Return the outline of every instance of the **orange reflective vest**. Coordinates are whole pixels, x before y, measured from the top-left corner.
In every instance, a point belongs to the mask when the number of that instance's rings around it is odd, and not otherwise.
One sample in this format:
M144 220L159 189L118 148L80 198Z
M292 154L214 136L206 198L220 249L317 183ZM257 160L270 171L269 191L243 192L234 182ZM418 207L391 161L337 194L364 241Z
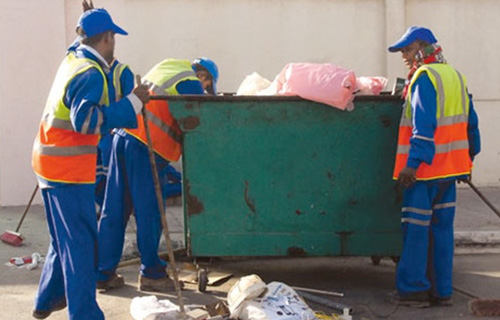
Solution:
M154 151L163 158L168 161L178 161L182 152L181 144L182 140L182 134L177 122L171 114L169 110L168 102L163 100L151 100L145 107L145 111L152 140ZM179 95L176 86L179 82L186 80L199 80L196 75L191 66L191 62L187 60L166 59L155 66L144 78L144 83L149 86L151 95ZM126 132L132 135L144 144L148 144L142 114L137 114L138 129L125 129Z
M95 182L96 162L97 157L96 153L100 135L76 132L70 120L70 108L64 104L63 99L67 86L75 76L95 67L102 74L104 83L106 85L106 77L100 66L94 61L84 58L77 58L73 53L69 53L60 65L49 95L42 118L38 134L35 140L32 158L32 165L36 174L43 179L54 182L91 184ZM108 89L104 84L100 105L108 105Z
M467 129L470 100L466 88L466 80L464 76L448 64L429 64L421 67L416 71L410 83L410 89L420 74L425 71L437 92L437 111L436 115L437 125L433 140L425 137L415 137L426 140L432 140L435 145L435 154L431 164L421 163L417 170L416 175L417 180L427 180L457 176L471 173L472 163L469 154L469 147ZM404 108L399 129L398 145L393 178L397 179L401 170L406 166L410 149L410 139L413 135L411 96L409 91Z

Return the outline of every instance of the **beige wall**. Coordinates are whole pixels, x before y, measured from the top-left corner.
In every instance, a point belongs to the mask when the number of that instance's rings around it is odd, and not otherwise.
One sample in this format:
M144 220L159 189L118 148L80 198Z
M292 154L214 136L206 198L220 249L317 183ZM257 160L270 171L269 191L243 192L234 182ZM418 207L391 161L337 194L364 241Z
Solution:
M385 48L402 34L408 26L416 24L427 26L433 30L442 45L448 61L467 75L470 90L474 95L480 118L484 152L477 158L474 179L479 185L498 185L500 176L500 144L498 140L500 89L496 82L500 66L496 56L500 46L500 38L496 34L500 27L496 14L500 8L500 2L496 0L235 0L94 0L95 6L108 8L117 23L130 33L127 37L117 36L116 56L139 74L145 74L155 63L167 57L192 59L201 56L211 57L218 63L221 73L219 90L233 93L245 76L255 71L271 80L287 62L298 61L334 63L354 70L357 75L381 75L390 78L390 85L396 76L404 76L406 71L398 54L388 54ZM30 166L31 148L49 87L67 46L74 38L74 29L80 13L80 1L68 0L0 0L0 112L0 206L25 204L36 181Z

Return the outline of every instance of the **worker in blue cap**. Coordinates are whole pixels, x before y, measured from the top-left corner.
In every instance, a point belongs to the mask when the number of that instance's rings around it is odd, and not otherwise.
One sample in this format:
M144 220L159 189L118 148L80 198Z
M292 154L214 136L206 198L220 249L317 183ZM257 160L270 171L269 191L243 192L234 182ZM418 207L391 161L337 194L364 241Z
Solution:
M158 248L162 229L158 204L155 194L155 187L147 147L147 137L142 115L138 115L138 129L118 129L114 135L105 198L99 226L99 274L97 288L104 290L116 289L124 285L123 277L117 274L116 270L122 254L125 230L130 214L134 212L137 229L137 241L141 259L139 278L139 290L146 291L168 292L174 289L173 283L166 273L166 263L158 257ZM155 66L144 76L144 83L148 86L151 95L167 95L217 93L218 67L210 58L198 58L193 61L174 59L166 59ZM171 114L166 100L152 100L144 107L156 157L156 163L160 181L168 181L168 164L172 161L178 161L181 155L181 147L182 133L176 120ZM161 186L164 199L169 189L164 182Z
M401 52L403 60L409 69L406 86L403 94L405 101L400 124L396 160L393 177L404 190L401 220L403 235L403 249L397 268L396 282L397 293L391 298L400 305L415 307L426 307L432 305L451 305L452 287L452 270L454 243L453 227L456 201L456 181L470 179L473 158L480 152L480 139L477 114L474 110L471 94L469 95L465 76L447 63L432 31L424 27L412 26L398 41L387 49L391 52Z
M130 94L119 100L110 101L106 77L114 56L115 34L127 35L124 30L115 24L107 11L103 9L91 9L82 14L78 22L77 33L81 38L79 47L67 54L59 68L49 95L42 118L39 131L34 144L32 162L42 193L51 240L43 269L32 315L36 319L45 319L53 312L68 307L68 319L105 319L96 301L96 279L97 219L94 203L94 187L96 171L97 147L101 133L117 127L137 127L136 115L149 100L149 93L138 77L138 82Z
M109 164L109 160L111 152L112 138L112 130L101 133L101 137L98 144L95 191L95 198L96 212L99 218L101 212L105 194L105 188ZM117 101L131 93L134 87L134 77L133 73L128 65L120 62L115 57L110 64L109 72L107 72L108 93L110 101ZM82 37L78 36L68 49L68 52L75 52L80 45ZM93 1L82 0L83 12L94 9ZM178 188L177 184L168 184L169 188L172 186Z

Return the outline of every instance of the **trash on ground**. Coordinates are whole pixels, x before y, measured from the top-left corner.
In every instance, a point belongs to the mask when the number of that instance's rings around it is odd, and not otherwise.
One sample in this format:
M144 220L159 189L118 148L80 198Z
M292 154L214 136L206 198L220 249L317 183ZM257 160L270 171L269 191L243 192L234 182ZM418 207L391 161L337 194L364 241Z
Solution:
M179 316L179 307L167 299L163 300L158 300L156 296L144 296L142 297L136 297L132 299L130 307L130 313L134 320L176 320Z
M42 260L42 256L38 253L34 253L30 256L14 257L10 258L8 263L5 264L8 266L15 266L19 268L26 268L29 270L35 269Z
M229 307L231 311L231 318L245 320L302 320L317 319L313 311L304 301L299 294L286 284L279 282L272 282L266 285L263 282L257 275L252 275L241 278L229 291L227 299Z

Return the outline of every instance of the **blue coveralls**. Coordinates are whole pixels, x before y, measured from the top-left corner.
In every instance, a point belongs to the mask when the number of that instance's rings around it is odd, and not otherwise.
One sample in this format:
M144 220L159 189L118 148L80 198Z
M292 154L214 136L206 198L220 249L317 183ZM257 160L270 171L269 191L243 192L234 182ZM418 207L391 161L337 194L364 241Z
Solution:
M96 189L95 191L97 212L100 212L104 201L106 181L108 170L113 137L110 131L102 134L98 147L97 169L96 176ZM120 76L121 96L117 98L113 80L113 74L119 63L115 58L112 64L110 70L107 74L109 99L110 101L114 101L118 100L132 92L134 85L134 76L128 65L124 68Z
M424 181L418 181L412 186L404 191L404 196L402 212L402 226L404 241L403 251L397 267L396 282L399 294L404 295L427 291L435 298L449 298L452 294L452 269L454 245L453 226L456 201L456 181L462 177L443 178ZM432 140L437 125L436 114L436 91L427 75L424 71L411 87L413 123L413 136L410 141L410 148L407 166L417 169L422 162L431 164L436 149ZM480 150L480 137L478 127L478 118L470 99L468 127L469 151L472 160ZM419 139L418 135L430 139Z
M105 319L96 301L96 262L97 236L97 220L94 203L95 184L73 184L48 181L38 176L39 182L42 192L50 235L50 243L46 259L42 272L39 286L35 301L35 309L42 311L51 311L66 301L68 307L69 319L80 320L85 319L94 320ZM68 85L64 99L65 105L69 107L71 121L76 132L82 132L82 126L86 118L90 116L90 133L96 127L98 116L98 110L102 112L104 120L100 128L101 133L116 127L137 127L137 119L132 102L128 99L123 99L118 102L110 102L109 106L98 105L102 94L103 87L107 85L98 71L92 68L87 71L76 76ZM106 69L105 64L85 46L81 46L76 51L77 56L94 60Z
M141 258L140 275L152 279L166 278L166 263L158 257L158 249L161 232L161 223L147 146L136 138L122 130L117 130L114 134L106 187L106 191L101 218L99 222L99 255L98 262L99 272L98 281L106 281L115 273L122 254L126 226L131 213L134 212L137 228L137 243ZM203 94L203 89L199 81L186 80L179 83L176 88L180 94ZM167 181L168 161L155 154L158 174L161 182ZM166 183L160 183L164 199L167 194Z

